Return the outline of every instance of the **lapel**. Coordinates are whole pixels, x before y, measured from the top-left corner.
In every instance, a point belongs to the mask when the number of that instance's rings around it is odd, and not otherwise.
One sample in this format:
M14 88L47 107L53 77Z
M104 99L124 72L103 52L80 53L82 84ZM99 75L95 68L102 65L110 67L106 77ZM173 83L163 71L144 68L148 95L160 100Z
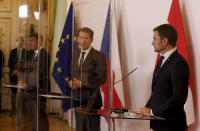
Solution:
M22 48L22 53L23 57L25 54L25 50L26 49Z
M76 67L78 71L79 67L79 64L78 66L79 60L79 59L81 51L79 50L77 50L76 54L75 52L72 60L72 62L75 68Z
M43 48L42 48L38 50L38 53L35 59L36 60L38 60L38 55L40 58L39 59L43 60L42 59L42 54L44 50Z
M15 61L16 63L17 61L18 56L17 58L18 55L18 51L17 48L15 48L12 53L12 56Z
M18 49L16 47L13 51L14 52L13 55L14 53L17 57Z
M159 76L169 64L173 59L175 55L176 56L178 54L178 50L177 50L171 54L165 62L160 69L160 72L159 70L158 74L156 78L154 74L153 77L153 84L154 86L157 81L159 77ZM154 73L155 75L155 70Z
M38 61L38 57L39 53L38 51L36 58L35 56L35 60L33 61Z
M76 71L75 70L79 71L80 70L79 65L79 59L81 52L81 50L78 50L78 52L74 54L73 61L72 59L73 63L73 64L75 68L72 70ZM93 53L94 50L93 47L92 47L85 59L83 63L82 62L83 65L81 66L87 67L88 63L92 62L91 61L91 60Z
M38 57L39 55L41 60L41 56L43 48L41 49L39 49L37 55L34 60L35 62L38 61ZM31 55L33 58L34 51L33 50L31 54L33 55Z
M25 59L25 54L26 56L25 52L26 53L24 48L22 48L21 60L24 61Z
M83 63L84 64L88 63L90 60L89 59L91 58L93 50L94 50L93 47L92 47L85 59Z

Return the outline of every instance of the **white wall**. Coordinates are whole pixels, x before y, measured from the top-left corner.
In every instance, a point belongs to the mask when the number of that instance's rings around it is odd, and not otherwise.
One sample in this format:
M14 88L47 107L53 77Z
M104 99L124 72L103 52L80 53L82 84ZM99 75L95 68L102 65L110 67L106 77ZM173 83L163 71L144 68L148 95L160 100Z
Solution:
M133 68L136 67L140 68L128 79L124 81L124 85L126 105L129 108L134 110L145 104L150 94L149 95L151 84L152 72L154 67L156 55L153 51L153 47L151 46L152 36L152 29L159 24L166 23L170 6L172 1L165 1L153 0L149 1L141 0L126 0L121 4L122 6L121 15L119 19L119 29L118 36L120 41L121 51L121 58L123 70L125 74ZM198 15L200 11L197 6L200 2L200 1L180 1L181 8L188 47L191 71L192 84L193 90L194 100L196 115L196 123L188 128L192 131L196 131L200 130L199 119L199 95L200 93L199 88L200 84L198 80L200 77L198 73L200 69L198 65L200 61L198 60L200 49L200 38L199 40L200 27L198 23L200 22L200 16ZM142 126L139 123L138 126Z
M145 105L147 100L150 97L151 81L154 67L157 54L152 50L154 50L151 44L153 35L153 28L158 25L162 23L167 23L167 19L169 10L171 3L170 1L165 1L153 0L149 1L141 0L128 0L123 3L121 11L121 15L120 19L118 36L120 41L119 46L120 44L121 50L121 58L123 70L123 73L126 74L130 71L135 67L139 69L127 79L124 82L125 97L126 107L129 109L135 110ZM138 131L145 130L149 130L149 121L129 121L129 124L127 126L127 130L133 129Z
M76 4L75 5L75 14L78 27L78 28L86 26L94 30L94 38L93 45L96 49L100 49L102 37L104 29L105 22L108 8L108 5L109 1L107 0L83 0L83 3L82 0L77 0ZM85 1L87 2L84 2Z
M191 125L189 128L189 130L194 131L199 131L200 129L200 123L199 125L200 119L200 113L199 115L200 110L199 106L200 102L200 88L199 90L200 84L200 80L199 82L200 76L200 66L199 68L200 60L200 36L199 38L200 32L200 28L199 21L200 23L200 18L199 13L200 15L200 10L198 6L196 5L200 4L200 1L196 0L191 1L183 0L184 1L180 1L182 12L183 20L185 31L187 44L188 44L190 65L191 67L191 77L193 89L194 102L195 110L196 121L195 124Z

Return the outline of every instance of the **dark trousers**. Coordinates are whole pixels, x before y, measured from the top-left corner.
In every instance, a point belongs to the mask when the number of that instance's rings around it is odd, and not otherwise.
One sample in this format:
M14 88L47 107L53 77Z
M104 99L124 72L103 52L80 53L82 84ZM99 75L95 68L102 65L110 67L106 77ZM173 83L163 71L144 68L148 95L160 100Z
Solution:
M1 90L0 92L0 112L1 110Z
M100 131L100 116L87 115L77 112L75 112L76 126L76 131Z
M31 95L30 93L26 93L22 92L22 93L18 95L18 99L17 118L18 131L22 131L23 127L26 123L24 123L23 118L24 116L28 116L29 119L31 123L32 127L32 131L44 131L49 131L49 124L46 111L46 101L39 101L39 103L37 103L37 99L36 97ZM37 126L38 126L38 130L37 130Z
M14 114L16 113L16 106L17 96L16 98L17 94L17 90L15 89L11 89L12 92L11 97L11 104L12 106L11 113Z
M2 94L2 85L1 76L0 78L0 113L2 110L2 98L1 100Z

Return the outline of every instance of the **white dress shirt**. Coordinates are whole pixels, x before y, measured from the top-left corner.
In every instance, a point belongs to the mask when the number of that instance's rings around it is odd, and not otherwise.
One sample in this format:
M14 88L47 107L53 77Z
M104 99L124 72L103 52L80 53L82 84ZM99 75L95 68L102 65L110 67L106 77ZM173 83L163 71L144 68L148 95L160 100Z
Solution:
M170 56L170 55L176 51L177 49L175 46L174 48L168 51L161 55L165 57L164 58L162 61L161 68L162 66L165 62Z
M92 47L91 45L89 48L83 51L81 48L81 53L80 53L78 65L80 64L80 60L82 56L82 52L85 52L83 61L83 63L86 58Z

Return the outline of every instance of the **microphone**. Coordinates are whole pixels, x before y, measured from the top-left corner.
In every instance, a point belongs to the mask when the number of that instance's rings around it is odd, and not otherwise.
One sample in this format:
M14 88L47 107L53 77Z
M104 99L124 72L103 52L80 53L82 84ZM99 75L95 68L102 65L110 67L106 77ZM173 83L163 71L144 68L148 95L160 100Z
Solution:
M111 108L111 112L118 113L116 114L121 114L129 111L127 110L129 109L123 108ZM114 83L114 85L122 81L135 71L139 68L135 68L131 71L120 80L118 80L118 81Z
M138 69L137 67L135 68L126 75L120 80L118 80L118 81L114 83L114 85L120 82L121 81L122 81L131 74Z

